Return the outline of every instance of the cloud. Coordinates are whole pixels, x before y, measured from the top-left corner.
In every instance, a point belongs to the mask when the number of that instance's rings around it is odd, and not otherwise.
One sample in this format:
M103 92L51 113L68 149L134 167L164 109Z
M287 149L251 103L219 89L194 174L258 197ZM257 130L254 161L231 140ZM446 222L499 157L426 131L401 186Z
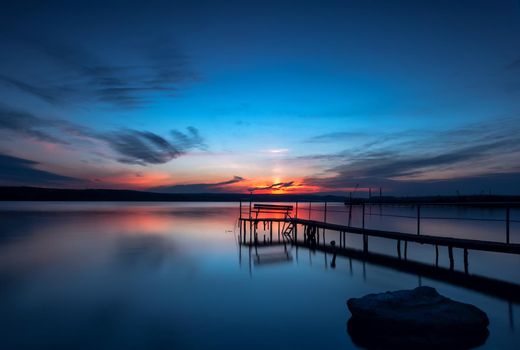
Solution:
M285 188L289 188L293 186L294 185L294 181L289 181L291 182L282 182L274 183L268 186L261 186L248 188L248 191L265 190L269 190L271 189L276 190L280 190Z
M460 185L461 191L465 186L475 188L477 184L485 184L483 179L500 178L509 178L507 174L517 174L520 168L520 133L514 119L502 119L492 123L475 123L458 129L439 132L432 132L425 136L422 132L415 136L413 132L406 136L401 132L397 135L387 135L388 142L367 142L364 146L329 155L310 155L305 159L318 161L327 160L334 164L317 175L304 178L304 184L330 189L350 188L358 184L362 187L378 187L383 186L398 191L409 191L413 188L426 190L436 188L440 191Z
M0 182L4 185L28 185L43 186L48 185L55 186L74 185L85 184L84 180L74 178L60 175L53 173L37 169L36 167L40 164L34 161L2 154L0 154L0 168L2 169L0 173Z
M184 154L191 149L207 149L204 139L197 128L190 126L186 132L170 130L171 140L167 140L161 136L149 131L124 129L101 133L74 123L59 119L48 119L39 117L27 112L14 110L0 106L0 130L11 132L48 142L72 146L77 138L101 141L105 143L118 154L116 160L122 163L144 165L165 163Z
M196 128L190 127L187 133L183 133L179 131L173 130L171 132L174 136L174 141L169 141L153 132L126 129L105 134L102 138L108 143L110 147L122 156L117 160L123 163L143 165L152 164L162 164L180 156L190 149L195 148L205 147L201 136Z
M4 130L14 132L34 138L42 141L46 141L54 143L66 144L66 141L54 135L53 134L53 129L59 128L59 121L40 118L25 112L13 110L6 108L0 107L0 130Z
M37 87L33 85L4 75L0 75L0 82L8 86L14 87L19 90L24 92L35 96L49 103L53 104L58 102L58 99L53 92L49 91L49 89L45 88Z
M245 180L243 177L238 176L234 176L232 179L225 181L214 183L201 183L191 184L175 185L155 187L148 189L151 191L169 193L197 193L220 192L226 192L226 186L234 184L239 183Z
M97 102L121 108L137 108L148 104L158 95L173 97L177 95L180 87L188 83L199 80L199 76L189 66L189 61L169 40L159 43L155 41L143 44L135 43L131 50L127 51L125 63L109 57L104 59L99 55L83 48L78 44L55 43L45 39L36 40L25 38L25 45L33 50L38 58L38 64L25 68L29 71L34 68L41 72L47 72L45 76L37 75L26 76L24 70L0 74L0 84L11 87L49 103L58 104Z
M344 139L350 139L355 138L357 139L362 138L366 138L367 134L363 132L352 132L345 131L341 132L335 132L322 134L308 138L303 142L310 143L326 143L333 142L344 141Z

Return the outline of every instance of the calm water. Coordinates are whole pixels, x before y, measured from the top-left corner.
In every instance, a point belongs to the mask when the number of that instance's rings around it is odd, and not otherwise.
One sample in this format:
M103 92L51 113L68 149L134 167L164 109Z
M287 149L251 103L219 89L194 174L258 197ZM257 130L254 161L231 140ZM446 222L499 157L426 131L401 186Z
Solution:
M338 257L335 270L330 267L330 256L304 249L289 249L289 258L270 264L257 264L247 248L240 249L236 242L238 205L223 203L5 203L0 204L0 349L50 349L63 348L86 349L226 349L237 348L260 349L356 349L345 329L350 315L345 305L346 299L368 293L416 287L420 284L433 286L448 297L476 305L488 313L490 320L490 336L482 348L520 349L520 305L458 287L356 260ZM496 240L505 240L504 224L493 219L503 219L503 213L496 210L458 210L450 208L432 208L423 210L423 216L461 217L466 218L478 217L492 219L485 222L426 219L422 226L424 233ZM520 256L470 253L470 272L520 284ZM366 220L368 227L414 232L416 221L407 218L377 215L379 208L373 207ZM435 253L431 247L409 245L410 259L431 262ZM343 205L329 206L328 221L345 223L347 219ZM370 240L370 250L395 254L395 244L382 240ZM383 208L383 214L414 216L412 208ZM519 223L512 223L511 241L520 242ZM348 235L347 242L351 245L361 247L361 239ZM353 210L352 224L360 224L359 210ZM446 252L441 251L440 264L448 266ZM461 269L461 254L456 251L456 268ZM270 248L269 253L279 257L281 248ZM302 206L298 215L304 217L308 214ZM316 205L316 219L323 214ZM332 233L327 233L327 240L336 239ZM512 212L513 219L520 218L519 212Z

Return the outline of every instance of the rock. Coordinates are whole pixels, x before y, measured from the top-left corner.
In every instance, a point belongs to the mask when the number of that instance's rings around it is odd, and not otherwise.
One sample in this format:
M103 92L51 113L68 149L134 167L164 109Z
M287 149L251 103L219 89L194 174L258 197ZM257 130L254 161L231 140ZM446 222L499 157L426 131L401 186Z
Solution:
M348 323L348 330L354 342L358 345L373 348L412 348L416 347L431 348L469 348L483 344L488 335L487 327L489 323L487 315L480 309L472 305L454 301L439 294L433 287L419 287L412 290L405 290L367 295L361 298L353 298L346 301L352 316Z

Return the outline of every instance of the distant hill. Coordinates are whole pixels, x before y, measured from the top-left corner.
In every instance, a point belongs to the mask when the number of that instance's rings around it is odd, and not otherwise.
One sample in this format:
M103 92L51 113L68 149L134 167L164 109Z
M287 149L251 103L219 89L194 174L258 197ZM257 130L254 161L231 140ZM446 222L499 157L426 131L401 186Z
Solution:
M94 189L61 189L30 187L0 187L0 201L140 201L173 202L187 201L210 202L237 202L241 200L249 200L252 195L243 193L162 193L128 190ZM415 203L424 203L480 205L492 204L490 206L503 205L520 206L520 196L478 195L472 196L439 196L395 197L389 196L366 198L356 197L351 199L353 204L370 203L406 204ZM253 194L252 200L259 202L290 202L321 201L350 203L348 197L344 196L324 194L283 194L279 195L269 194Z
M0 187L0 200L5 201L159 201L170 202L186 201L217 202L236 202L242 200L249 200L250 194L234 193L161 193L141 191L125 190L95 189L60 189L29 187ZM330 195L314 195L292 194L279 195L263 194L253 194L254 201L277 201L281 202L312 201L344 202L346 197Z

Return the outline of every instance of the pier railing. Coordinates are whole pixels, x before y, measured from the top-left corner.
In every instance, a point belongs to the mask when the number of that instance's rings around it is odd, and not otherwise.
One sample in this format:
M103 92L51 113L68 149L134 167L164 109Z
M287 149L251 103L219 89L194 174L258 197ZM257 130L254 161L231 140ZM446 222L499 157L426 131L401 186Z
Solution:
M344 221L339 224L346 224L347 227L366 229L367 218L374 217L382 217L395 218L415 221L415 232L407 232L419 235L424 234L422 227L425 220L451 221L468 222L488 222L503 223L504 243L511 243L511 228L512 224L520 224L520 220L512 218L511 212L511 208L508 203L408 203L404 202L396 203L387 203L383 202L369 203L348 202L342 203L338 202L318 201L298 201L294 202L283 202L284 205L293 205L291 216L296 219L303 219L320 221L327 223L328 218L332 215L344 214ZM440 208L446 207L472 209L483 209L487 208L503 212L503 218L479 217L441 216L424 215L425 208ZM255 202L249 199L240 200L240 218L253 218ZM383 212L383 208L408 208L413 210L413 215L402 213L397 214L393 213ZM360 217L360 222L356 225L353 224L356 210ZM496 240L490 240L490 242L499 242Z

